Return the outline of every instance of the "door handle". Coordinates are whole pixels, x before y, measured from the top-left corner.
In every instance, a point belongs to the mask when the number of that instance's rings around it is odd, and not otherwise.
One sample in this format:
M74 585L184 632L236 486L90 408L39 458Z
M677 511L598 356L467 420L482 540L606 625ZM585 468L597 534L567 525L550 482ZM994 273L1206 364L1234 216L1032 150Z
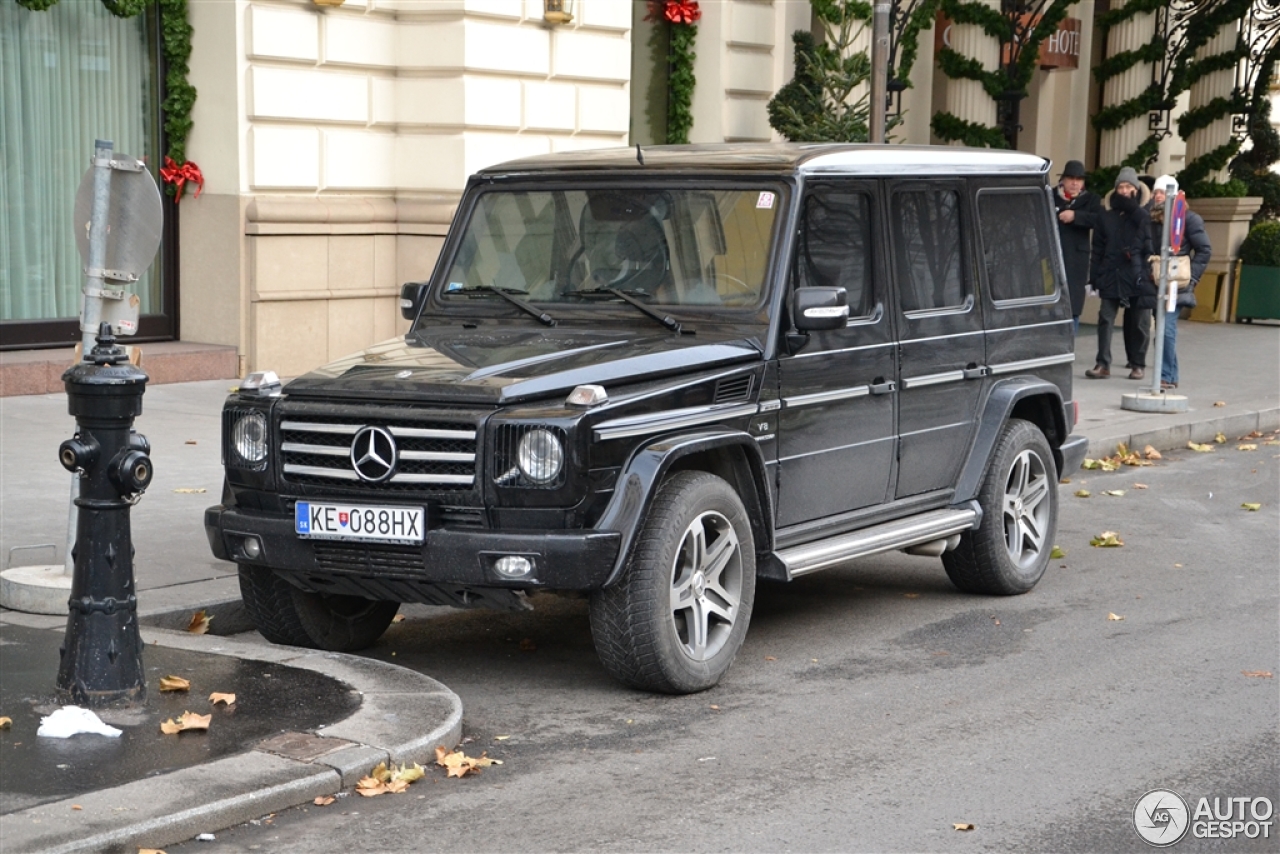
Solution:
M893 381L881 382L871 384L869 388L872 395L881 395L891 393L896 390L896 383Z
M971 366L966 367L963 371L963 375L966 380L982 378L988 374L989 370L987 366Z

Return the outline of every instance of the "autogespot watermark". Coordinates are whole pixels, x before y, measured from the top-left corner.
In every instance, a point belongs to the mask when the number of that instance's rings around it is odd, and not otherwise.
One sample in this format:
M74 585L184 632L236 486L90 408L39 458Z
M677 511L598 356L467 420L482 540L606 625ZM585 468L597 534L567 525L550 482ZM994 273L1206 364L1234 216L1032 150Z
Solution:
M1136 831L1145 842L1157 847L1169 847L1179 842L1188 834L1197 839L1271 838L1274 810L1273 802L1266 797L1232 796L1199 797L1193 810L1178 793L1165 789L1155 789L1142 796L1134 807L1133 820Z

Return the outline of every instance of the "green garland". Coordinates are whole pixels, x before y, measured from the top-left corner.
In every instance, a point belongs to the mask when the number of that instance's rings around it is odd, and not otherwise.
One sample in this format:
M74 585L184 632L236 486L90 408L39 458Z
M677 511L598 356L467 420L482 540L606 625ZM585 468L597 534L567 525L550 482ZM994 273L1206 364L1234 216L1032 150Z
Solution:
M188 21L187 0L101 0L105 8L115 17L130 18L142 13L153 2L158 5L162 35L162 52L166 67L165 89L167 94L162 104L164 127L168 141L167 156L180 166L186 162L185 145L192 126L191 115L198 91L188 81L189 70L188 61L192 48L191 41L193 30ZM14 0L20 5L32 11L44 11L56 4L59 0ZM174 185L166 184L166 192L174 196Z
M689 132L693 125L692 98L696 82L694 71L695 52L694 47L697 31L697 24L669 25L670 35L668 88L669 92L666 141L670 144L688 144Z
M950 141L957 141L969 147L1008 148L1008 142L1004 134L1000 129L961 119L948 112L937 112L931 120L930 127L936 137Z
M897 69L893 70L892 78L911 88L910 74L918 54L918 42L920 32L933 26L936 16L939 0L922 0L907 20L899 38L901 53Z

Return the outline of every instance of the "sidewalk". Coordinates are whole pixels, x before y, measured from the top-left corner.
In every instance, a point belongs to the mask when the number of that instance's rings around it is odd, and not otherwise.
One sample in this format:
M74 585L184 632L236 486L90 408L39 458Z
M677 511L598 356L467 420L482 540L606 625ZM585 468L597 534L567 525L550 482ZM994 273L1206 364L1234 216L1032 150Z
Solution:
M247 631L233 566L211 558L202 526L203 509L219 500L222 477L219 442L221 404L233 381L218 380L148 387L136 428L150 439L156 479L132 513L135 571L145 643L165 648L163 655L189 656L188 668L216 668L213 659L265 662L336 679L362 694L358 711L344 719L297 725L332 742L298 733L291 753L259 744L257 731L244 735L243 751L171 772L44 803L23 803L0 796L0 846L12 851L90 851L115 846L162 846L341 790L382 760L426 762L437 744L452 747L461 736L461 706L455 694L428 677L368 659L280 647L214 635ZM1229 437L1280 428L1280 326L1183 323L1179 324L1180 390L1189 400L1190 410L1176 415L1122 411L1121 394L1149 389L1151 381L1085 380L1083 371L1094 364L1094 327L1082 326L1072 375L1081 418L1074 431L1088 438L1090 457L1110 455L1119 442L1165 450L1225 433ZM58 444L74 432L64 393L0 398L0 560L3 566L63 562L70 478L56 460ZM56 651L66 617L41 617L0 610L0 629L24 626L26 642ZM214 613L210 635L196 636L179 631L201 607ZM0 734L0 748L12 748L16 728ZM152 696L158 676L147 659ZM46 698L51 697L55 670L49 670ZM7 773L20 771L5 752ZM1115 354L1123 365L1123 346L1117 339ZM0 715L18 716L0 707Z

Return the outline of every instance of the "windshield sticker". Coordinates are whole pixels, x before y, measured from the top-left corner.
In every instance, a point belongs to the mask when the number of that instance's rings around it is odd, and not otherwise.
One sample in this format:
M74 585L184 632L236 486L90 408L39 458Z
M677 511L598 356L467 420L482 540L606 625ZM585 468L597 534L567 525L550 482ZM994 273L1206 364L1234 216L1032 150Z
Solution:
M446 292L452 292L461 290L464 288L464 284L461 282L449 282L446 288Z
M775 196L774 192L763 191L759 193L756 205L756 209L772 209L774 204Z

